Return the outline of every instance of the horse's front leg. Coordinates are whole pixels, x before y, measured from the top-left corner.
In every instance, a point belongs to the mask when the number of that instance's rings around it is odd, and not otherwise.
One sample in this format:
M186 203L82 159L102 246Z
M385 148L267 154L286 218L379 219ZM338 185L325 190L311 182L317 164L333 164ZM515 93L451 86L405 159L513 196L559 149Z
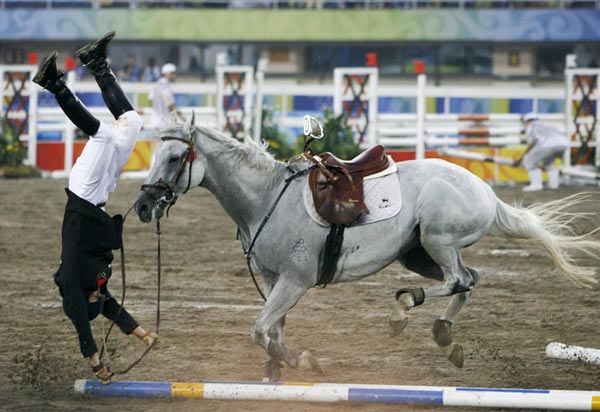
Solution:
M279 356L273 356L267 353L267 360L265 363L265 371L263 381L268 382L275 382L280 380L281 374L281 368L283 367L282 360ZM282 344L284 336L285 320L285 316L276 322L269 332L269 338ZM274 286L273 283L263 278L264 291L266 297L269 297Z
M268 358L265 364L265 374L262 381L269 382L275 382L281 380L281 370L283 367L283 360L278 353L267 353ZM274 342L281 346L283 345L285 324L285 316L275 323L275 324L270 330L268 334L270 342Z
M309 287L280 276L268 297L265 305L258 317L252 329L252 338L254 342L265 349L270 358L267 364L267 370L268 376L264 377L272 381L275 378L279 379L280 373L280 361L284 362L290 367L295 368L298 364L299 358L297 354L283 346L283 333L285 322L284 320L287 313L300 299L305 294Z

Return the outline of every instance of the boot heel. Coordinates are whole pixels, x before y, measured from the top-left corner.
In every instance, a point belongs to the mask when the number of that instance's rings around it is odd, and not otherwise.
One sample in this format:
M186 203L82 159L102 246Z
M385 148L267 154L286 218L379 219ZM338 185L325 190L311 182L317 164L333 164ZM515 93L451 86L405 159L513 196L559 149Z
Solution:
M84 46L77 50L76 54L82 63L96 76L101 76L111 71L106 59L107 55L106 49L109 42L114 38L116 33L114 30L106 34L92 43Z
M58 55L58 51L53 51L45 58L38 71L33 78L32 81L44 88L52 93L56 93L59 89L62 82L61 80L64 72L58 70L56 66L56 62Z

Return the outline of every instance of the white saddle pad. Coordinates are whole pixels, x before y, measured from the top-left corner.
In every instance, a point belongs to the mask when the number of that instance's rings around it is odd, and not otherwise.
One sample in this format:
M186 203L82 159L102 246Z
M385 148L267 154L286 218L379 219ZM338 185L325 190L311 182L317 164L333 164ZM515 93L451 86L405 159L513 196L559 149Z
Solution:
M363 183L364 189L365 204L369 210L369 215L363 212L351 226L363 225L376 222L394 217L400 212L402 204L396 164L390 160L390 167L383 171L365 178ZM316 211L310 188L307 181L303 191L303 196L305 208L310 217L321 226L328 227L331 225L321 218Z

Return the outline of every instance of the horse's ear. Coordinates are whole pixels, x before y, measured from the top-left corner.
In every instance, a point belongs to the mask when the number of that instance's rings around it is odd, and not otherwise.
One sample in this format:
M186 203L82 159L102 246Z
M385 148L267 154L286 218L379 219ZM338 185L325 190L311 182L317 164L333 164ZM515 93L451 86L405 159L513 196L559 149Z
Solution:
M195 127L195 111L192 110L191 118L185 122L184 129L185 130L190 134L192 133Z
M176 126L176 125L180 124L179 119L179 117L175 109L170 113L170 122L172 126Z

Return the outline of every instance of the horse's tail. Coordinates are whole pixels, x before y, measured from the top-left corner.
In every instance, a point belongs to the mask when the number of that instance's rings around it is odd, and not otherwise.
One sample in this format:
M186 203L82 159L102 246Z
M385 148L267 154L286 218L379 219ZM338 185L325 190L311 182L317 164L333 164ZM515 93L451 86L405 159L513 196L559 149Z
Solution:
M535 204L528 207L512 206L498 200L494 222L503 235L511 238L531 240L546 249L560 272L577 285L590 288L599 281L595 277L595 267L577 265L573 252L580 252L599 260L600 242L592 239L592 235L600 230L597 228L583 235L576 235L570 227L576 218L592 214L567 212L572 207L591 199L591 194L580 193L561 199L543 204Z

